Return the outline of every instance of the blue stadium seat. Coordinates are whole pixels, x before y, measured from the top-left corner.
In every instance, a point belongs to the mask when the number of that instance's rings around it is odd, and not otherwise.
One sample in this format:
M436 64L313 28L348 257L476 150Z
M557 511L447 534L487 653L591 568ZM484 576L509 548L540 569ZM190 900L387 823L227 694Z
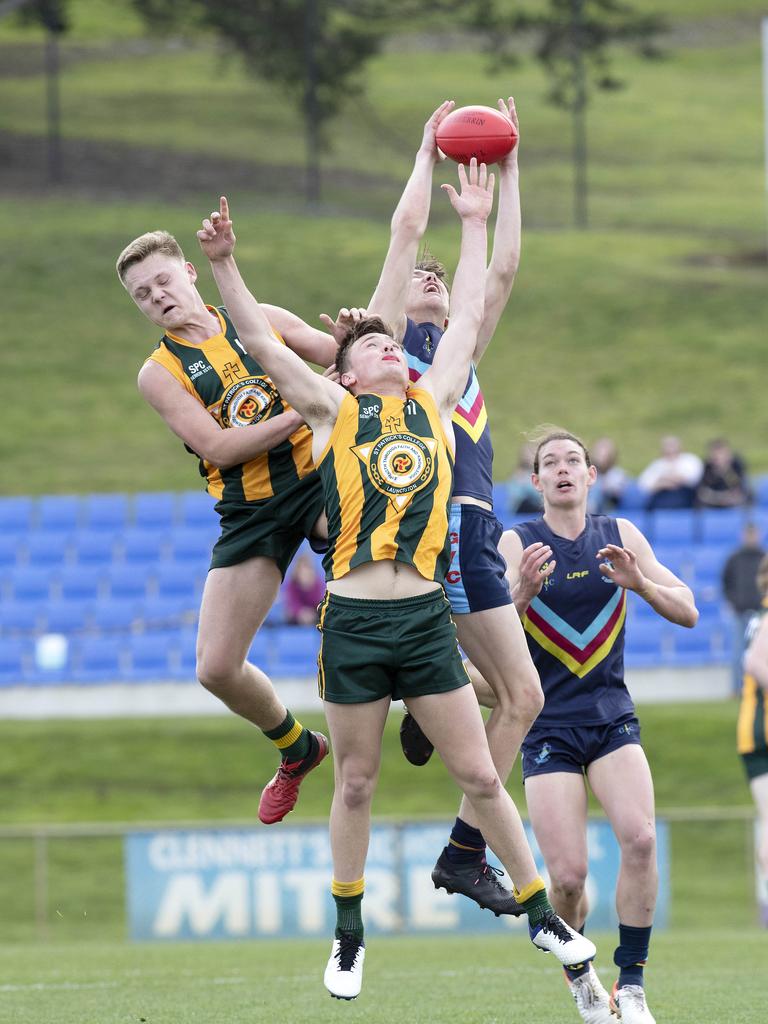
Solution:
M170 538L169 553L170 559L176 562L193 563L204 570L208 568L212 548L218 534L216 529L204 526L197 528L185 528L174 531Z
M106 683L123 680L124 676L120 645L115 637L85 637L78 643L75 654L75 666L71 674L75 681L90 683Z
M130 667L127 672L130 679L136 681L161 681L178 676L178 659L175 655L178 647L178 634L164 630L143 634L134 635L129 639Z
M1 497L0 502L0 534L25 532L31 527L35 510L35 504L31 498L23 497Z
M673 631L673 651L668 657L669 663L680 666L687 665L702 665L711 664L722 647L719 637L715 636L714 630L707 622L700 620L696 627L692 629L678 628Z
M146 598L137 605L137 614L138 620L145 631L161 629L179 629L183 627L192 627L197 621L199 601L195 598L190 599L184 596L158 596Z
M107 588L109 595L112 599L120 598L124 600L129 599L139 600L147 595L148 588L151 584L151 580L144 569L138 569L129 565L113 565L106 569Z
M274 634L276 629L266 629L262 628L256 634L251 643L247 657L247 660L254 664L269 674L272 670L273 660Z
M166 545L165 526L162 530L145 527L136 527L127 530L123 533L120 544L122 559L125 563L136 566L145 566L155 563L162 558Z
M78 527L81 510L81 499L76 496L68 496L50 495L39 498L37 524L38 529L60 532L72 532Z
M105 579L105 571L103 567L86 565L75 565L62 568L59 575L59 583L62 598L96 601L104 585Z
M768 507L768 474L763 474L752 479L752 485L754 492L756 505L759 507Z
M26 539L26 550L28 565L44 567L54 567L63 565L67 559L70 546L68 536L64 533L39 530L30 532Z
M116 531L106 530L100 531L83 530L72 536L72 554L76 563L83 565L96 565L105 566L113 562L118 545Z
M31 654L31 642L13 638L4 638L0 646L0 686L6 686L21 685L24 679Z
M646 506L648 499L647 493L642 490L634 479L629 479L622 492L617 510L617 514L621 515L625 512L642 510Z
M67 634L84 631L90 622L91 602L86 600L53 600L43 606L41 628L47 632Z
M179 633L179 652L180 656L179 667L179 674L181 678L191 682L196 680L196 653L197 633L196 629L182 629Z
M138 619L138 604L135 598L123 598L107 597L99 600L92 608L91 619L93 628L103 633L109 633L128 634Z
M181 523L184 527L195 528L200 527L207 528L216 533L219 527L219 515L213 510L217 501L204 491L191 491L182 493L180 500L179 508Z
M272 630L272 673L277 676L311 676L317 672L317 659L320 643L320 634L314 626L284 626Z
M164 533L175 524L176 515L177 495L171 492L144 492L136 495L134 501L134 519L136 527L153 529L158 532Z
M51 592L55 587L55 578L49 570L35 566L17 566L8 571L7 577L10 593L18 600L44 600L52 596Z
M668 509L666 510L657 510L647 515L647 522L650 535L653 542L659 544L673 544L677 543L690 545L696 540L696 513L691 509Z
M625 639L625 662L630 667L647 667L663 665L665 658L665 651L664 634L662 624L656 614L653 619L637 618L626 628Z
M703 509L700 513L700 540L706 544L720 544L732 549L740 543L742 531L746 520L746 511L742 508L733 508L729 509Z
M693 559L696 546L692 545L660 543L653 543L653 547L657 560L676 575L687 582L692 573Z
M719 588L721 583L722 570L729 552L727 548L701 544L691 550L692 576L694 588L713 586Z
M91 494L86 497L83 510L83 527L91 532L109 531L113 533L126 527L129 520L129 505L127 496L123 494Z
M165 562L157 565L154 573L158 597L183 598L192 604L199 599L204 579L204 573L185 563L175 563Z
M6 635L15 633L32 634L40 629L43 621L43 612L46 602L41 600L20 601L13 599L8 599L0 602L0 634Z
M0 569L4 570L23 561L24 541L24 535L19 533L0 533Z

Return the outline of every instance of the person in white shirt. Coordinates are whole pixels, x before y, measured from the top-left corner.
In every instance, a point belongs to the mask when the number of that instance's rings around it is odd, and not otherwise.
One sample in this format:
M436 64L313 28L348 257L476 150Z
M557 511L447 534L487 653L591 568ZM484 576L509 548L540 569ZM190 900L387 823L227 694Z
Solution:
M648 496L647 505L648 509L667 508L689 508L693 506L695 491L703 472L703 462L697 455L683 451L681 442L678 437L670 435L661 439L661 456L649 464L638 478L638 485Z

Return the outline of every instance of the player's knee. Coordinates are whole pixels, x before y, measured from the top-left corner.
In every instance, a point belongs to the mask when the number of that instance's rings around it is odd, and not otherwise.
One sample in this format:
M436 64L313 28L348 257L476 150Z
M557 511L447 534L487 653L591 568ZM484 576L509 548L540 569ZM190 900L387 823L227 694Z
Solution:
M341 795L343 806L348 810L358 810L367 806L371 803L375 786L376 772L369 773L361 770L356 770L344 775L341 780Z
M498 775L493 768L480 767L466 771L460 780L461 788L471 802L476 801L487 801L496 799L502 788Z
M237 667L229 656L223 653L218 654L204 650L198 653L196 669L197 677L202 686L217 696L226 693L232 684L233 677L237 674Z
M554 871L550 871L550 886L553 893L560 899L571 901L580 899L584 892L587 875L587 863L573 863L558 866Z
M526 673L520 687L519 704L521 716L531 724L536 720L544 706L544 696L538 674L531 665L531 671Z
M621 841L622 854L626 858L637 863L645 863L653 859L656 854L656 834L653 822L649 822L634 830Z

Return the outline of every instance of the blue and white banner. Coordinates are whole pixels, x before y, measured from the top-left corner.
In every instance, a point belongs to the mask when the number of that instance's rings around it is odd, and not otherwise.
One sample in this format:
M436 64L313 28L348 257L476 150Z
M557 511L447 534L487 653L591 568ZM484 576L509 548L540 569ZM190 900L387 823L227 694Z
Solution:
M130 934L134 940L196 940L292 937L328 937L335 925L335 907L330 891L332 868L327 826L139 832L125 836L127 905ZM429 875L452 827L446 823L373 826L365 874L364 919L368 933L496 932L522 930L526 918L495 917L466 898L435 890ZM590 931L615 927L614 895L619 863L619 848L607 822L595 820L588 825ZM669 883L667 826L658 821L660 887L656 927L666 925ZM531 829L526 832L544 878L543 865Z

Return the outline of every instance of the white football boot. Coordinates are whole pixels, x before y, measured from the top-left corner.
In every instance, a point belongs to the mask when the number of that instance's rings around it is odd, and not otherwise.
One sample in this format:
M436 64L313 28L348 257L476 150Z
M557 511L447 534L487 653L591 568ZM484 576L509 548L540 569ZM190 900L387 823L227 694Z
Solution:
M324 973L324 984L332 996L339 999L350 1000L355 999L361 992L365 946L363 940L356 937L351 933L342 932L341 938L334 940L331 954Z
M596 947L589 939L574 930L553 912L549 912L545 917L534 926L529 924L529 934L534 945L546 952L552 952L563 966L579 964L592 959L596 954Z
M611 1007L623 1024L656 1024L655 1019L647 1006L645 994L643 987L638 985L627 985L619 988L615 983L611 997Z
M588 1024L616 1024L616 1020L610 1009L610 996L602 984L591 962L587 972L574 980L567 979L570 990L582 1020Z

